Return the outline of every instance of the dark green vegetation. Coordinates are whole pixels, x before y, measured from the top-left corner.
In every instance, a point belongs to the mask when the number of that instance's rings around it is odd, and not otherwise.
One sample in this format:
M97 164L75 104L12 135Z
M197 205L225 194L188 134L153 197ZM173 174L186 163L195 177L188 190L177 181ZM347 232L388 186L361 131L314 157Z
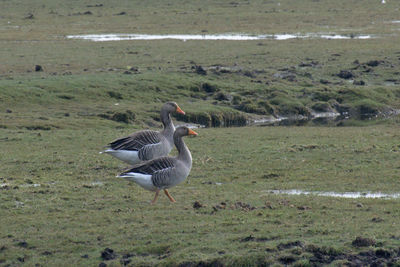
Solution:
M398 10L390 3L383 5L377 0L360 3L356 1L307 1L293 3L269 1L202 3L185 1L173 3L125 1L117 5L107 2L95 4L88 2L68 3L53 1L41 4L23 1L4 1L0 21L1 63L0 74L3 79L14 79L22 75L27 78L19 86L30 89L38 84L31 84L30 79L41 78L54 81L60 91L66 86L71 91L71 84L79 86L80 90L95 88L114 98L131 101L134 97L143 104L143 96L129 91L146 91L150 101L154 103L154 92L161 91L166 94L156 98L161 102L171 94L198 102L186 119L214 126L222 125L227 121L240 125L245 117L298 114L308 116L314 111L319 112L330 111L347 112L356 118L366 115L388 114L394 108L399 108L399 87L400 51L396 45L399 41L398 24L391 22L398 19ZM189 34L208 33L243 32L251 34L296 33L335 33L350 36L361 34L371 34L377 38L366 40L343 40L295 39L284 41L263 40L257 41L190 41L184 42L175 40L151 41L94 42L64 39L67 34L114 33L184 33ZM71 95L60 95L61 99L68 99ZM82 96L77 95L74 102L79 101ZM2 87L11 83L2 83Z
M0 266L38 265L45 266L96 266L103 262L109 265L171 265L194 266L203 264L247 266L266 264L307 266L327 264L338 265L399 264L400 237L398 200L344 199L310 196L290 196L269 194L270 189L299 189L317 191L399 192L398 180L400 152L399 117L373 122L358 119L378 115L386 115L400 107L399 71L400 67L399 25L390 21L400 20L398 7L393 0L383 5L378 0L364 1L278 1L196 1L16 1L2 0L0 4L0 145L1 153L0 188ZM108 142L138 129L160 127L159 110L162 103L174 99L187 113L180 121L196 122L209 126L244 125L249 118L331 111L348 112L353 119L336 124L349 127L258 127L198 129L198 138L186 138L195 160L188 182L170 190L178 202L171 205L165 196L154 206L148 205L153 195L133 184L114 178L126 165L98 152ZM243 41L148 41L96 42L64 39L69 34L108 33L142 33L149 34L184 33L188 34L242 32L252 34L331 32L351 36L361 33L377 35L375 40L332 40L310 39Z

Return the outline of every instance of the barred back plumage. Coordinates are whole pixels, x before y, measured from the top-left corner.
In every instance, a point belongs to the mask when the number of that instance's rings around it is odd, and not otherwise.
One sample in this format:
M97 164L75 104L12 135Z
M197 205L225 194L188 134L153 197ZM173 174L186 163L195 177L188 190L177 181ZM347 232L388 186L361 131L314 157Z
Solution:
M137 132L128 136L114 141L109 144L111 148L116 150L120 149L129 150L138 150L142 149L146 145L159 143L161 140L160 133L156 131L146 130L138 132Z
M163 105L160 114L160 118L163 125L163 130L159 131L145 130L137 132L109 143L106 149L99 153L106 153L119 159L131 165L163 156L166 156L170 152L174 145L173 136L175 129L170 114L174 112L184 114L184 113L175 102L168 102Z

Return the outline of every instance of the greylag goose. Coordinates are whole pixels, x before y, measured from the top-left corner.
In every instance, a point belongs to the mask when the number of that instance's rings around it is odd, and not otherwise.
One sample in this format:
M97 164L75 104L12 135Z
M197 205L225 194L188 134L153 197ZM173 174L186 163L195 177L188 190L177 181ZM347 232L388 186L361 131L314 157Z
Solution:
M170 113L175 112L182 114L186 113L174 102L167 102L162 106L160 114L162 125L163 123L163 130L161 131L145 130L136 132L126 137L118 139L108 144L108 148L104 151L99 153L107 153L127 163L133 165L145 161L160 157L165 156L170 152L174 145L173 136L175 129L174 125L170 116Z
M191 154L182 137L189 135L197 135L197 133L185 126L181 126L176 129L173 136L174 142L179 154L175 157L168 156L155 159L145 162L139 164L117 176L135 182L145 189L151 191L155 191L155 197L151 203L154 204L158 197L160 190L163 190L171 202L175 202L174 198L169 193L167 189L176 185L182 182L186 179L190 172L192 164L192 159Z

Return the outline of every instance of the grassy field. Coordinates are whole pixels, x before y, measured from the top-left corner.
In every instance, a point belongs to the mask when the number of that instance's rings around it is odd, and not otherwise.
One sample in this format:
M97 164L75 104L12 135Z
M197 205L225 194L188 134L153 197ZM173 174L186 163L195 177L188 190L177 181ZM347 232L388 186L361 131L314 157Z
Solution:
M399 246L398 215L398 200L356 199L338 199L326 197L276 195L268 192L273 189L301 189L315 191L398 192L399 148L399 125L334 128L324 127L271 127L199 129L199 137L186 139L193 154L193 168L188 182L170 190L178 202L172 205L166 197L161 197L155 206L148 205L154 195L133 184L115 177L125 166L112 158L97 153L103 144L117 136L127 134L129 130L104 127L42 131L2 129L2 181L1 200L1 262L5 265L33 264L50 265L96 265L108 258L100 255L107 247L114 250L116 258L105 262L112 266L129 262L134 265L170 264L177 265L185 262L216 261L223 264L252 265L256 262L275 263L296 262L308 265L312 264L353 262L349 255L356 255L361 251L386 251L390 257L364 258L364 263L381 259L394 260ZM365 248L355 247L352 243L359 236L374 241Z
M0 266L122 266L230 266L293 265L297 266L390 264L400 266L399 199L350 199L314 196L274 194L271 190L296 189L310 191L399 193L400 118L389 114L400 107L400 64L399 9L395 1L310 1L118 1L0 1L0 174ZM149 203L154 195L127 181L114 177L127 166L113 158L98 153L108 142L140 129L159 129L159 106L170 100L176 101L188 115L177 119L206 125L241 124L249 119L330 111L347 112L352 118L330 124L344 127L262 127L198 128L199 137L185 139L193 155L193 168L188 180L170 191L178 202L173 204L163 195L153 207ZM96 42L66 39L65 35L100 33L185 34L212 34L234 32L253 34L310 33L334 33L349 36L369 34L377 38L338 40L309 39L242 41L142 41ZM376 120L359 120L364 114L386 118Z

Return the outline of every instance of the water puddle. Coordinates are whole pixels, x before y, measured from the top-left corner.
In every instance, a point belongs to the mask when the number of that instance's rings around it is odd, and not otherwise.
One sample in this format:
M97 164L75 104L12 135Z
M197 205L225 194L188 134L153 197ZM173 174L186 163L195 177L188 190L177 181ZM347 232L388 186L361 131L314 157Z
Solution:
M15 207L18 208L24 207L25 203L24 205L24 202L19 201L15 201Z
M345 119L349 118L344 115L346 114L342 114L335 112L320 112L318 113L314 112L309 116L299 115L274 117L272 116L253 120L248 122L248 126L258 126L281 125L289 125L306 123L310 122L314 122L319 124L323 124L329 121L333 121L337 119Z
M13 186L23 187L21 188L36 187L40 187L41 185L42 184L38 184L32 183L34 184L28 184L15 185ZM13 185L10 184L8 183L1 183L0 186L0 188L7 188Z
M371 35L347 35L324 33L309 33L307 34L268 34L260 35L238 34L167 34L163 35L141 34L98 34L76 35L67 35L67 39L75 39L88 40L97 42L110 41L137 40L157 40L172 39L185 41L192 40L223 40L238 41L261 40L269 39L274 40L304 39L307 38L334 39L370 39L375 37Z
M24 184L20 185L20 187L39 187L42 185L40 184Z
M179 124L175 127L185 126L191 129L205 128L206 126L201 124L191 123L182 123L180 124Z
M400 198L400 193L396 193L390 194L378 192L345 192L341 193L337 192L333 192L311 191L307 191L294 189L292 190L272 190L262 191L272 194L296 195L305 195L322 196L326 197L349 198L354 199L358 198L362 198L383 199L396 199Z
M103 186L104 184L104 182L100 181L97 181L90 183L90 185L95 186Z

